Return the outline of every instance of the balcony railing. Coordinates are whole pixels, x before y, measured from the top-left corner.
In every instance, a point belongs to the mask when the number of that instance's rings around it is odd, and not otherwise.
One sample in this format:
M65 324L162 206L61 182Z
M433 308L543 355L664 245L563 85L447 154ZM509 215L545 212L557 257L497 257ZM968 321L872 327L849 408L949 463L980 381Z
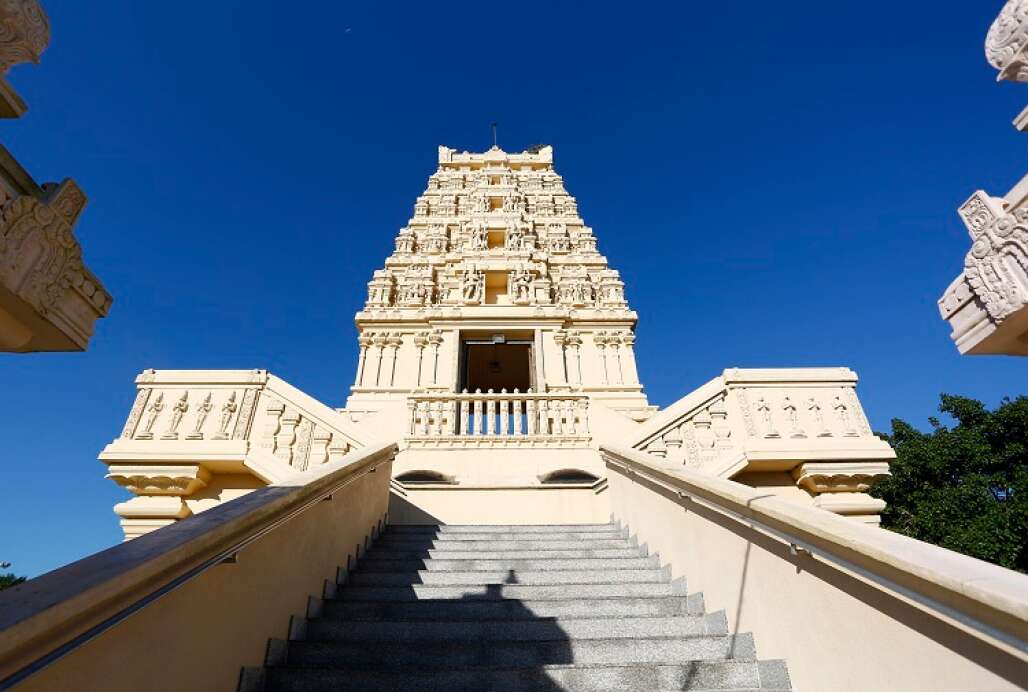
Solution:
M409 438L419 440L442 438L477 439L500 441L535 440L583 440L589 437L588 414L588 398L584 395L526 392L515 392L474 392L431 394L413 394L408 398L409 420Z

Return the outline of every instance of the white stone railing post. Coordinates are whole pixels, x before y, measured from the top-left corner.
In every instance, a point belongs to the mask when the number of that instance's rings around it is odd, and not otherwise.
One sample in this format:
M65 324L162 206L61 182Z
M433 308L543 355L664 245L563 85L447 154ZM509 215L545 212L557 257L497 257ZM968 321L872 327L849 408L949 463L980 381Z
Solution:
M412 394L407 403L409 414L408 439L417 441L428 438L453 438L514 441L548 439L570 443L586 441L589 435L588 414L588 398L580 394L493 391L469 393L465 391L457 394L424 392Z

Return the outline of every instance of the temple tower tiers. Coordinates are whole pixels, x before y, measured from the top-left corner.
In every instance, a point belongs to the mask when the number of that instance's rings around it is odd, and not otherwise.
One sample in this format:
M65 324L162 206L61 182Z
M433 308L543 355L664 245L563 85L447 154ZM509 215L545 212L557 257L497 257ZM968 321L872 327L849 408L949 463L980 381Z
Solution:
M417 198L410 221L397 233L394 250L369 283L366 305L356 316L359 347L357 370L346 409L354 420L398 405L413 393L506 392L577 393L640 422L652 414L637 373L634 348L637 314L628 307L622 280L597 248L597 240L553 165L553 147L539 146L520 153L508 153L495 146L484 153L459 152L440 145L437 169L429 178L425 192Z

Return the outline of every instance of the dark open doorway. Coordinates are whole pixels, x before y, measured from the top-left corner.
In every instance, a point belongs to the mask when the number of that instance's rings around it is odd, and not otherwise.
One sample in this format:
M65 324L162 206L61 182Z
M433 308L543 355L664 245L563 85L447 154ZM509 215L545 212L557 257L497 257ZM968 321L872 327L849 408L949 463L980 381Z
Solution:
M523 393L533 386L532 371L532 344L520 341L466 340L463 344L463 361L461 390L466 389L470 392L491 390L498 392L505 388L510 393L515 389Z

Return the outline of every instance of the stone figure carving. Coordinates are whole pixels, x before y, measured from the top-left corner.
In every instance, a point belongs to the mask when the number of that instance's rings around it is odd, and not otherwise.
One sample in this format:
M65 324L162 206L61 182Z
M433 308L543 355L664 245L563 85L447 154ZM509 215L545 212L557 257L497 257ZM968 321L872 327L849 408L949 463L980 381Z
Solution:
M477 196L474 201L474 211L478 213L484 213L489 211L489 204L488 199L484 196Z
M525 237L524 230L516 224L509 226L506 236L505 243L506 248L512 250L522 250L525 246Z
M843 430L844 436L851 437L859 436L853 424L850 412L847 406L842 400L840 396L836 396L833 401L833 408Z
M3 0L0 4L0 74L5 73L14 65L27 62L38 63L40 56L50 41L50 30L47 17L37 0Z
M776 438L780 436L774 425L772 409L768 402L762 397L757 400L756 410L760 414L764 429L764 438Z
M503 203L502 208L505 213L511 213L515 211L515 201L513 197L508 196L503 199Z
M528 304L531 302L532 286L532 274L527 270L520 270L513 273L511 277L511 292L513 302L517 304Z
M202 428L212 408L212 395L209 391L197 408L197 413L193 430L186 435L186 439L203 439Z
M480 225L473 229L469 244L469 249L479 251L488 249L488 230L486 226Z
M158 392L157 396L151 404L147 408L147 416L142 431L137 435L137 439L152 439L153 435L153 428L157 419L164 408L163 397L163 392Z
M1008 0L991 26L986 38L985 49L987 59L1000 73L998 79L1022 82L1028 82L1028 0Z
M179 435L177 431L183 417L189 408L188 399L188 391L184 391L182 395L177 401L172 408L172 415L166 432L162 435L162 439L177 439Z
M818 430L817 435L820 437L829 437L833 435L825 422L823 412L821 407L817 400L812 397L807 400L807 409L815 424Z
M465 304L476 304L481 303L484 297L485 278L482 272L472 270L468 270L463 273L462 280L462 296Z
M783 400L782 409L785 414L786 421L788 422L790 433L790 437L797 438L801 438L806 437L800 426L798 412L796 407L787 395Z
M228 429L232 416L237 409L236 398L236 392L232 391L227 399L221 408L221 415L217 432L213 436L214 439L228 439L229 436Z

